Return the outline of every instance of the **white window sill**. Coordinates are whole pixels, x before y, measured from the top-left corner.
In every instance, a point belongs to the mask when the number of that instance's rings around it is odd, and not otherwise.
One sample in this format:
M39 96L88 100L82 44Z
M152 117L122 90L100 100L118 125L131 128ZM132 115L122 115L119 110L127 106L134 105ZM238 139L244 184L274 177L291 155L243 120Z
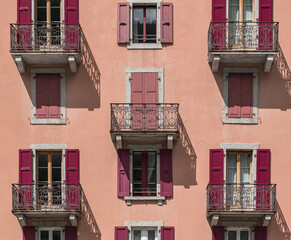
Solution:
M258 124L258 118L259 117L255 116L252 118L228 118L227 116L223 116L225 117L222 117L222 122L225 124L250 124L248 125L254 124Z
M125 200L127 205L130 206L131 206L131 201L158 201L158 205L162 206L163 202L161 201L165 200L165 196L130 196L128 197L124 197L124 201Z
M47 119L40 119L35 118L31 119L31 125L47 125L45 124L52 125L66 125L66 121L67 122L65 118Z
M132 43L127 45L127 49L162 49L162 44L160 43Z

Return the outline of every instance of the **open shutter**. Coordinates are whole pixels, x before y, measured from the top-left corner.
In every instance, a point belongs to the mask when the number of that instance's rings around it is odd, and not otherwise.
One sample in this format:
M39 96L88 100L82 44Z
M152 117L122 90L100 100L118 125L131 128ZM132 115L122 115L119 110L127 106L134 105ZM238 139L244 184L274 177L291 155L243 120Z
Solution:
M30 149L26 149L28 150L19 150L19 184L32 184L33 181L32 176L32 150Z
M226 18L226 0L212 0L212 21L215 22L225 22Z
M224 240L224 227L222 226L213 226L212 229L212 240Z
M273 19L273 0L259 0L259 20L260 24L259 29L259 50L272 50L273 48L273 23L272 25Z
M172 150L168 149L164 149L160 150L160 194L161 196L172 197L173 195L173 191L172 172Z
M240 118L241 116L241 102L240 91L241 93L240 86L240 74L238 73L229 73L228 78L228 117L231 118Z
M77 227L70 226L66 226L68 227L65 227L65 240L77 240Z
M212 0L212 34L211 38L212 50L224 50L226 45L226 31L225 27L226 15L226 0Z
M255 240L267 240L267 227L255 227Z
M60 118L60 106L61 102L60 97L61 99L60 86L60 74L50 74L49 77L47 85L48 87L48 110L49 118Z
M25 226L24 228L23 226L23 240L35 240L35 227L29 227Z
M65 0L65 23L68 24L78 24L79 22L79 1L77 0Z
M262 22L272 22L273 20L273 0L260 0L259 3L259 21Z
M240 74L240 93L241 99L240 97L241 111L241 118L252 118L253 116L253 74L251 73L243 73L245 74Z
M80 38L79 29L79 24L78 26L79 20L79 0L65 0L65 25L64 29L65 37L65 49L69 51L76 51L80 50L80 41L79 36Z
M161 240L174 240L174 227L161 227Z
M31 22L31 0L18 0L17 3L17 23L20 24L30 24Z
M49 74L36 74L36 118L47 118L49 117L48 110L48 105L47 90L47 86L48 82Z
M127 227L123 226L125 227L115 227L115 240L128 240L128 232L129 232Z
M173 43L173 4L171 3L164 3L161 3L161 41L163 43Z
M117 167L118 165L117 180L117 193L118 197L130 196L129 189L129 150L123 150L125 149L121 150L118 150L118 157L117 162L118 160Z
M120 43L129 43L129 3L118 3L117 9L118 7L117 20L117 42Z
M223 150L221 149L211 149L210 152L210 170L209 175L208 198L208 209L221 210L223 209L223 193L224 195L223 188L224 190L223 181Z
M17 36L17 47L20 49L25 50L29 50L31 47L31 0L17 0L17 21L19 30Z

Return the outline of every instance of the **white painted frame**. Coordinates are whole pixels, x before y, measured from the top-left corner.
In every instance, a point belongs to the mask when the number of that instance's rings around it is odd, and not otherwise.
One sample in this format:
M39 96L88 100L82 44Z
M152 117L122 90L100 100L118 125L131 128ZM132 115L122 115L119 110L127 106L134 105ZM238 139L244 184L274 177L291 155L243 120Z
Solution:
M225 124L258 124L258 97L259 99L258 92L258 68L254 68L234 67L227 67L223 68L223 101L222 122ZM228 77L229 73L252 73L253 75L253 117L251 118L229 118L228 115Z
M158 240L161 240L161 227L165 226L163 221L126 221L124 225L128 227L130 233L129 236L129 240L133 240L132 235L133 229L157 229L157 232Z
M132 236L130 236L133 240L134 238L134 231L136 230L140 230L141 232L141 240L148 240L148 235L146 238L143 234L144 232L148 232L150 230L154 230L155 232L155 240L158 240L158 233L157 228L152 228L146 227L138 228L132 227L132 229L130 235Z
M52 231L57 230L57 231L61 231L61 240L65 240L65 235L64 228L60 227L40 227L37 229L36 240L41 240L40 235L41 231L49 231L49 240L53 240L52 235Z
M240 231L248 231L249 235L248 238L249 236L249 240L254 240L254 234L251 228L247 227L227 227L226 229L225 240L231 240L229 239L228 238L228 231L236 231L237 233L237 240L240 240Z
M31 120L30 120L32 125L43 125L47 124L54 125L64 125L67 123L66 110L66 69L62 68L33 68L35 69L31 69ZM60 114L61 118L54 118L50 119L40 118L36 118L36 74L38 74L39 73L59 73L60 75L60 91L61 99Z
M127 0L128 3L129 1L130 9L130 41L128 45L127 44L127 49L162 49L162 45L160 39L161 30L160 17L160 2L161 4L162 0ZM157 9L157 43L133 43L133 7L139 5L143 5L141 6L150 5L156 5Z

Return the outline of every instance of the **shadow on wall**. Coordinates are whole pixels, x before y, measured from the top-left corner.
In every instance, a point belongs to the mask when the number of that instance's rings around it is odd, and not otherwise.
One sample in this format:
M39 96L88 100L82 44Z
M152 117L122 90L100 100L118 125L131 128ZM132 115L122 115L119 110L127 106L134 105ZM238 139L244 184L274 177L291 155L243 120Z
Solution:
M192 185L197 185L196 177L197 161L197 156L193 147L190 139L183 122L181 117L179 114L178 118L179 124L179 138L174 147L174 152L173 150L174 155L173 159L176 159L173 169L174 169L174 174L173 185L182 185L186 188L188 188Z
M270 239L291 240L291 235L290 230L287 223L282 211L278 202L276 200L276 209L277 211L270 224L269 229Z
M78 228L80 232L80 237L77 239L84 240L101 240L101 236L102 236L93 213L91 209L85 194L83 191L82 198L83 198L82 201L83 204L82 209L82 217L79 222L78 224Z

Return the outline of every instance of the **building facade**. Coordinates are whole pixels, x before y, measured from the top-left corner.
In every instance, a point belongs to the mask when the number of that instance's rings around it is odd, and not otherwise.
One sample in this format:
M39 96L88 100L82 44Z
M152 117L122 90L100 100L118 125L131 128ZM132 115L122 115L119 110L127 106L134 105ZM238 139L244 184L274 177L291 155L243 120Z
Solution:
M291 150L290 145L291 72L288 64L291 56L289 34L291 2L287 0L174 0L170 1L156 0L95 1L91 0L17 0L2 4L2 37L0 67L2 78L0 90L1 101L0 132L2 137L0 183L2 190L0 216L1 239L46 240L169 240L187 239L238 240L290 240L291 207L289 203L291 180L289 176Z

